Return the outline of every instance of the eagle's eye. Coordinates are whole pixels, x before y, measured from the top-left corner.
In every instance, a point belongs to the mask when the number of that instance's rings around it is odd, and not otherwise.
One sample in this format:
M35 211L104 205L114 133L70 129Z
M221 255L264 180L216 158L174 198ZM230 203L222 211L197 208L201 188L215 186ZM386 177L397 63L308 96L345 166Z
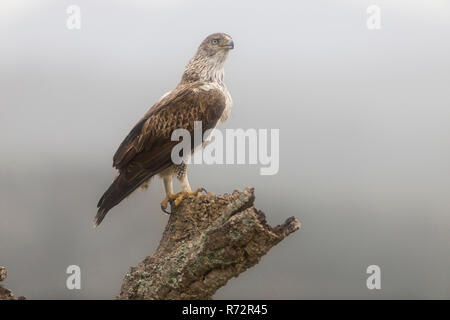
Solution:
M213 39L212 42L212 44L216 45L217 43L218 45L218 39Z

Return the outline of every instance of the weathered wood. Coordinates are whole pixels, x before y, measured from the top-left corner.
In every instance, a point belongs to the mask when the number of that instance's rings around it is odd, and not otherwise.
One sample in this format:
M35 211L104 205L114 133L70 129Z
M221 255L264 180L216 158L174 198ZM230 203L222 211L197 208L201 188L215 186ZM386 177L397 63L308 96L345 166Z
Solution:
M253 206L255 197L253 188L248 188L243 191L238 191L220 196L208 193L186 198L178 206L174 208L164 232L158 248L155 254L144 259L137 267L133 268L125 276L118 299L210 299L217 290L226 284L229 279L238 275L259 262L260 258L271 248L291 233L300 228L300 222L294 217L288 218L283 224L273 227L268 225L264 213Z

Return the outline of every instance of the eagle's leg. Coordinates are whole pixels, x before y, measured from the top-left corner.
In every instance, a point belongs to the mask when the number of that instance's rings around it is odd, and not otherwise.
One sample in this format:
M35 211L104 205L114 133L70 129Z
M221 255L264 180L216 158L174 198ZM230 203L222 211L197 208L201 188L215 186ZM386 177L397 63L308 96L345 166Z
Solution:
M168 203L176 199L176 195L173 193L172 176L172 175L168 174L170 175L163 176L163 181L166 194L166 195L165 199L161 202L161 207L162 211L168 214L171 214L167 210Z
M184 162L182 164L174 166L174 168L167 172L162 175L166 195L165 199L161 203L161 208L165 213L170 214L170 213L167 209L169 202L171 205L171 207L176 206L185 198L191 196L197 196L201 191L206 192L205 188L199 188L194 191L193 192L190 186L187 175L187 166ZM183 190L175 194L173 193L172 178L174 174L180 182L182 189Z
M191 189L187 175L187 165L184 163L180 164L182 165L177 166L177 177L180 181L182 187L182 191L178 193L174 203L175 206L178 206L181 201L185 198L191 196L195 196L199 195L200 192L206 192L205 188L200 187L194 191Z
M177 167L177 177L181 184L182 190L182 192L187 193L192 192L189 181L187 175L187 164L183 163Z

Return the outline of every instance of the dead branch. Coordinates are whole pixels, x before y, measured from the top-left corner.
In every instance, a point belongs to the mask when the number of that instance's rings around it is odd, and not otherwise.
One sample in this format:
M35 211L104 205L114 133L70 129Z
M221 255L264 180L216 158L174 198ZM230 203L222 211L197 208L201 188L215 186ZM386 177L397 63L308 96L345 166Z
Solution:
M170 217L157 250L155 254L146 258L136 267L132 268L125 276L118 299L211 299L216 290L225 285L229 279L238 275L259 262L260 258L267 253L269 249L282 240L288 235L300 228L300 223L295 217L290 217L282 224L275 227L269 226L263 212L253 207L255 197L253 188L246 188L245 190L219 196L210 193L186 198L176 207Z

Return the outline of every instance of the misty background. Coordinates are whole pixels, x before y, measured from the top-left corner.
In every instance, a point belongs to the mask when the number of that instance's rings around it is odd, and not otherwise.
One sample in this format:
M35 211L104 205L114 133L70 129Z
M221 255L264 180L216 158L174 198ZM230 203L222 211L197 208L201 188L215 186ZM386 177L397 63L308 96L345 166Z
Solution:
M262 209L273 226L294 215L302 222L302 228L272 249L258 264L216 292L215 299L258 299L365 298L369 299L450 298L450 3L445 0L264 1L98 0L47 1L1 0L0 9L0 264L8 267L7 287L31 299L113 299L119 292L124 274L156 249L168 216L161 212L159 203L164 197L162 182L155 178L147 192L138 191L111 211L98 229L91 228L97 201L115 176L111 156L131 128L159 97L177 85L184 67L204 37L215 32L227 32L236 42L227 62L225 80L234 102L229 120L219 128L280 129L280 171L274 176L260 176L258 165L191 165L190 181L193 188L200 186L219 194L254 185L256 194L255 207ZM66 267L73 264L81 266L81 290L66 290ZM381 290L366 289L366 267L375 264L381 267ZM75 4L81 8L81 30L67 30L67 6ZM381 30L368 30L366 7L374 4L381 8Z

